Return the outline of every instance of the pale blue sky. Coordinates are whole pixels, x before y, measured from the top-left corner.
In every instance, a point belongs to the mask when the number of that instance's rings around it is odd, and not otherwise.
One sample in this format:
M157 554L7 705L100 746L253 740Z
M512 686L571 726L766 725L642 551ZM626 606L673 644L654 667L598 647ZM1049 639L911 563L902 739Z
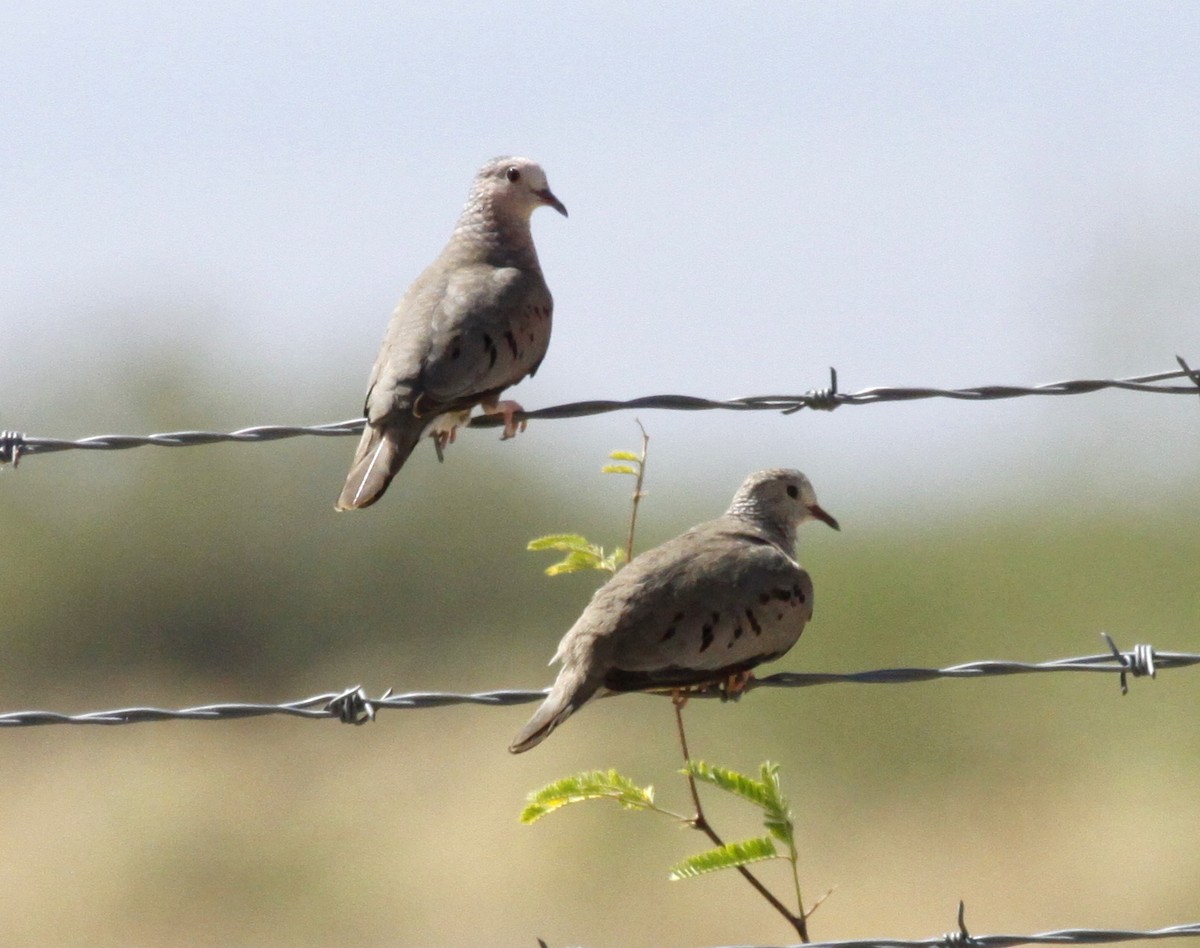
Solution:
M556 303L555 339L541 373L512 392L530 408L569 400L674 391L718 397L808 390L836 364L847 391L873 385L1015 383L1169 370L1176 351L1200 363L1200 12L1193 3L467 4L7 3L0 38L0 329L8 355L0 389L0 425L46 435L92 434L43 418L41 389L65 374L84 377L98 350L139 337L297 393L295 415L263 417L249 400L237 416L192 419L198 428L353 417L391 306L448 235L475 167L496 153L517 152L540 160L572 217L538 213L533 228ZM829 509L896 500L932 508L950 496L1012 498L1036 485L1075 498L1083 475L1102 493L1119 493L1147 475L1158 488L1190 484L1200 457L1200 410L1191 400L1096 394L1073 400L879 406L789 418L647 413L661 478L737 480L752 467L792 463L809 471ZM606 449L636 442L630 415L537 425L521 449L588 477ZM99 391L86 423L99 423L121 392ZM313 375L329 380L313 402Z

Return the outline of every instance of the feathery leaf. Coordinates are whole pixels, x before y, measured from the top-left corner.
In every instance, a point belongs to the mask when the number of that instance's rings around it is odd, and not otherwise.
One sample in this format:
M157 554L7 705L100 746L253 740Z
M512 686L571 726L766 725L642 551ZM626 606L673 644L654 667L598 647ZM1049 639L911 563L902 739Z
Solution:
M527 550L534 551L550 550L569 551L581 548L587 548L590 544L582 535L567 533L548 535L529 541L527 545Z
M783 796L778 774L778 765L767 761L760 766L761 784L766 792L766 799L763 805L765 827L772 836L787 844L794 854L794 823L788 800Z
M520 817L520 822L528 824L555 810L567 805L591 799L612 799L624 808L633 810L653 808L653 786L641 787L614 769L606 771L597 770L579 773L556 781L528 795L528 803Z
M688 762L683 772L688 773L696 779L743 798L765 810L770 802L769 790L765 785L737 771L707 764L703 761L693 760Z
M669 878L674 881L690 878L718 870L737 867L779 857L772 841L769 837L759 837L729 844L697 854L682 861L671 869Z

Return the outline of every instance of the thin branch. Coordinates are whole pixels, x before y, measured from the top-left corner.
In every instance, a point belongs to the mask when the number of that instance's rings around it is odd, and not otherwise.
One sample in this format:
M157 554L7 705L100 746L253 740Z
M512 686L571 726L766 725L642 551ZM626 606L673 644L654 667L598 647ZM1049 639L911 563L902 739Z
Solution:
M639 461L634 491L632 495L630 521L626 547L626 562L632 560L634 556L634 543L639 504L644 495L643 488L648 453L649 437L644 427L640 421L635 419L642 436L642 448Z
M689 821L692 826L705 834L716 847L724 847L725 843L712 827L704 813L695 779L690 768L691 761L682 714L682 709L688 698L676 689L672 699L680 744L685 766L685 773L695 810L695 816ZM801 916L794 915L746 866L736 866L737 870L750 884L796 931L802 942L809 942L806 919L801 906Z

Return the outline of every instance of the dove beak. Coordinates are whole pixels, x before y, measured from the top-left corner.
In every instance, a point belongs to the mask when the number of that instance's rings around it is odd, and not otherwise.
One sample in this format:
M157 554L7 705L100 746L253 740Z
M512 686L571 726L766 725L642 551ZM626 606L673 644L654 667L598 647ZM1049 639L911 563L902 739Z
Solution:
M553 208L565 217L569 216L566 208L558 198L547 188L533 192L541 199L542 203Z
M840 531L840 526L835 518L818 505L814 503L807 508L811 516L822 521L832 528Z

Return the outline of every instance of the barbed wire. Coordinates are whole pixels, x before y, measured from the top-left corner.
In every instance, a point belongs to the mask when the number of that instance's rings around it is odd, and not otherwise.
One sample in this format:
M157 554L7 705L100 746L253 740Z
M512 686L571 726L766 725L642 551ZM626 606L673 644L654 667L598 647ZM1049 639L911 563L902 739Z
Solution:
M470 694L446 692L413 692L395 695L390 688L378 698L370 698L360 685L337 691L279 704L259 703L220 703L181 709L138 707L74 714L35 710L0 713L0 728L60 724L120 725L169 720L217 721L277 715L316 719L337 718L345 723L360 724L373 720L379 711L442 707L466 704L505 707L543 701L549 690L499 690ZM836 683L873 684L896 684L922 682L940 678L971 679L1029 673L1073 672L1118 673L1123 694L1128 690L1127 677L1156 677L1160 670L1200 665L1200 654L1157 651L1148 644L1137 645L1130 651L1120 651L1107 633L1102 633L1109 645L1110 653L1053 660L1039 663L988 660L965 663L942 668L895 668L849 673L778 673L749 681L746 690L761 688L794 688ZM693 693L696 698L722 698L722 694L714 688Z
M1014 946L1032 944L1107 944L1116 942L1200 936L1200 921L1151 930L1118 929L1114 930L1084 929L1064 929L1026 935L1004 934L970 935L964 927L957 932L922 940L906 940L883 938L860 940L821 941L788 945L779 948L973 948L1010 948ZM767 948L767 946L738 945L725 948Z
M1056 396L1084 394L1110 389L1148 393L1196 396L1200 391L1200 370L1192 370L1182 357L1176 356L1180 370L1119 379L1078 379L1031 386L986 385L960 389L876 387L850 393L838 392L837 369L831 369L830 386L798 395L763 395L721 400L674 394L648 396L626 400L586 400L514 414L516 420L541 420L575 418L633 409L763 411L775 411L788 415L805 409L830 411L841 406L942 398L979 401L1032 396ZM141 446L182 447L228 442L259 443L305 436L343 436L361 434L364 418L306 426L263 425L227 432L189 430L147 435L98 435L74 440L43 437L29 437L18 431L0 431L0 464L17 464L22 457L73 450L122 450ZM481 415L470 420L469 428L492 428L504 423L498 415ZM1192 385L1171 385L1162 383L1186 378Z

